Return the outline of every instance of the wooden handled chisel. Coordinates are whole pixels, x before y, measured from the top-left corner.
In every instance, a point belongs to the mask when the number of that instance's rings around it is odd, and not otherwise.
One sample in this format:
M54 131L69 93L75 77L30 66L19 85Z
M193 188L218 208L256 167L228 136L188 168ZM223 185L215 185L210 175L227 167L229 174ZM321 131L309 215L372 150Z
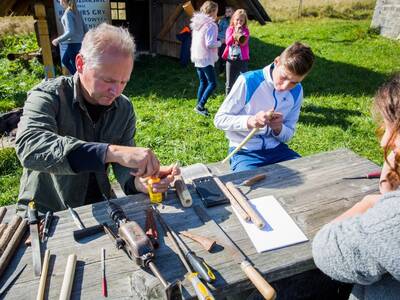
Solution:
M227 250L237 264L239 264L242 270L263 296L266 300L272 300L276 298L276 293L274 289L254 267L247 258L228 236L222 229L207 213L201 206L195 205L193 207L200 220L202 220L204 224L211 226L213 232L217 235L218 239Z

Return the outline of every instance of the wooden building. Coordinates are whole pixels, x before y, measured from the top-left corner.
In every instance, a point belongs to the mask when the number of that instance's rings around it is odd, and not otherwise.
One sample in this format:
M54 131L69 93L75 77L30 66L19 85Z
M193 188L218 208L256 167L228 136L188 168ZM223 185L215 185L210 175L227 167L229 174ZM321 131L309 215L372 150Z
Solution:
M190 14L199 9L201 5L205 0L194 0L186 2L188 0L77 0L78 7L89 2L92 8L97 2L108 3L110 7L111 24L127 26L136 39L138 51L142 51L175 57L179 57L180 49L180 43L176 38L176 34L180 32L184 26L188 25L190 21ZM43 3L46 11L46 19L50 36L50 40L58 36L56 24L56 16L53 0L0 0L0 16L13 15L34 15L34 9L33 8L36 3ZM244 8L248 13L250 19L256 19L261 25L271 20L258 0L217 0L219 7L219 14L222 15L227 5L237 8Z

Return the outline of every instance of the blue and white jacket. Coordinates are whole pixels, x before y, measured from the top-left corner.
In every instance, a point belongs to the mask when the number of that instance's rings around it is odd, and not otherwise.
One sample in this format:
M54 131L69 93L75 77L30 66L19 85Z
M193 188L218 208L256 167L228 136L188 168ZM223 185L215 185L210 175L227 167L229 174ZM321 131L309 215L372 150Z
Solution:
M275 111L283 114L283 125L280 134L275 136L272 131L268 126L259 130L242 149L253 150L270 149L288 141L293 137L295 131L295 127L299 117L301 105L303 100L303 90L300 82L292 90L279 92L275 90L271 74L271 64L260 70L252 71L240 75L233 86L231 91L228 95L215 116L214 123L217 128L225 131L229 142L229 147L236 147L249 134L250 130L247 126L247 121L249 117L253 116L260 111L266 111L275 108Z

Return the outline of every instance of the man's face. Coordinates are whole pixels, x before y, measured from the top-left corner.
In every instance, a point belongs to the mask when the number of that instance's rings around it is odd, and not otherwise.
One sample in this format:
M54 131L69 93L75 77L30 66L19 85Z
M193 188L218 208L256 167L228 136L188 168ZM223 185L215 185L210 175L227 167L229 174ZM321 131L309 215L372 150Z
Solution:
M96 67L86 66L83 58L79 53L76 60L77 70L79 74L81 84L83 88L83 95L88 102L95 105L109 106L114 102L117 97L121 95L129 79L133 68L133 60L130 55L114 54L110 50L106 50L101 56L100 64Z
M274 62L275 66L272 72L274 87L276 90L281 92L283 91L287 91L293 88L305 78L307 74L302 76L294 74L287 70L285 66L284 65L280 63L280 61L279 57L277 57Z

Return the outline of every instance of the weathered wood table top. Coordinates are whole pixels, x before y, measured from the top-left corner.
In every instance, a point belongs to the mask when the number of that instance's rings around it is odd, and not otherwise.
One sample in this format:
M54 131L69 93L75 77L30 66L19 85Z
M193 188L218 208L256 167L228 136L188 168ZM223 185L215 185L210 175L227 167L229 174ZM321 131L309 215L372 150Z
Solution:
M310 241L303 243L258 254L229 205L224 205L207 209L208 214L215 220L241 249L258 270L271 282L310 270L315 268L311 253L311 242L316 232L326 223L361 199L366 194L378 192L378 179L343 180L343 177L364 175L378 169L377 165L346 149L314 155L261 168L256 171L230 174L225 165L215 164L209 166L210 170L224 182L231 181L238 183L258 173L266 173L268 177L251 188L245 187L241 188L249 199L272 194L277 199L306 235ZM101 299L101 275L100 252L101 247L106 248L106 275L108 282L108 299L136 299L131 287L131 275L135 272L144 272L121 251L116 250L106 234L90 238L84 243L75 242L71 233L77 229L67 210L55 214L58 218L53 224L50 231L51 235L46 246L51 251L51 255L46 296L50 299L58 299L64 274L68 254L76 253L78 259L71 299ZM223 249L215 253L206 252L200 245L188 239L184 238L189 247L208 262L215 271L218 280L209 288L219 300L228 294L234 294L251 287L251 283L229 254ZM175 231L187 230L193 233L212 237L215 235L200 220L192 208L182 208L174 192L170 191L160 210L164 218ZM0 283L2 285L18 264L28 264L24 271L5 295L5 299L35 299L39 282L33 275L31 249L21 245L16 256L12 260ZM167 281L182 280L184 297L189 299L195 296L189 281L184 280L185 269L173 251L169 240L163 237L162 228L158 225L162 246L156 250L156 264ZM144 211L149 205L148 198L143 194L119 198L116 202L122 207L129 218L138 222L144 228L145 216ZM86 227L104 222L112 223L107 214L105 202L76 208ZM190 187L194 203L201 204L198 194ZM6 218L10 218L11 212L9 208Z

